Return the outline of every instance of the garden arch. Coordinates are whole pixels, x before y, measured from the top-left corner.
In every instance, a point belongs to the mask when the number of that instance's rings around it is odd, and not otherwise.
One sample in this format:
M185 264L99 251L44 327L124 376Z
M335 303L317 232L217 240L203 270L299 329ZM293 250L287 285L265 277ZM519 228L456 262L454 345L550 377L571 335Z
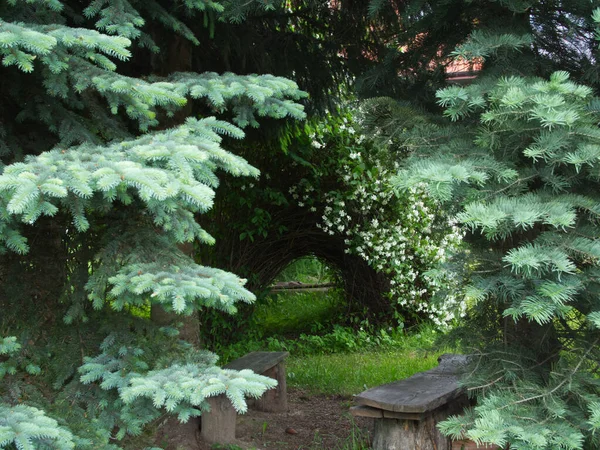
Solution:
M280 272L293 262L307 256L313 256L324 261L338 272L340 287L344 290L349 314L360 313L371 319L376 319L384 316L392 311L389 299L384 296L389 287L387 278L373 269L360 257L345 252L344 237L337 235L329 235L317 227L318 217L298 208L292 208L278 211L277 227L283 226L288 230L280 234L274 230L264 238L249 240L242 240L232 237L218 241L213 255L224 269L248 278L248 288L257 294L266 293Z

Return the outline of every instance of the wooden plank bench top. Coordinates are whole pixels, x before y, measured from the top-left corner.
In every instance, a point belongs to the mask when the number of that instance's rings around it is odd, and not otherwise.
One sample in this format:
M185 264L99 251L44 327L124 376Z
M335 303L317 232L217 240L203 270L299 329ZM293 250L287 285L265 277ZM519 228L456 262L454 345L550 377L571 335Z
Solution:
M465 364L465 360L458 355L452 355L445 358L441 357L439 366L428 371L415 374L409 378L375 387L365 391L355 397L356 404L387 411L411 414L424 414L434 410L439 407L448 403L462 394L463 390L458 383L460 374ZM362 409L358 411L366 411Z
M289 356L289 352L272 352L258 351L256 352L252 352L225 365L224 368L228 369L237 370L249 369L258 374L261 374L265 372L269 369L278 364Z
M445 404L462 393L462 390L458 383L457 375L443 375L424 373L418 373L409 378L375 387L363 392L355 397L356 404L364 405L383 410L404 413L417 413L422 414L433 410Z

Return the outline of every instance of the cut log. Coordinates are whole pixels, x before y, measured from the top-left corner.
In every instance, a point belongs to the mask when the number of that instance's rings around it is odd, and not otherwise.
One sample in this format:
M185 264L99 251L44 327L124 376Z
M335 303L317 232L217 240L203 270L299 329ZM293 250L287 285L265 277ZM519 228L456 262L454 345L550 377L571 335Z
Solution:
M211 443L229 444L235 441L236 412L230 400L224 394L206 399L210 406L210 412L202 414L201 419L201 435L204 441Z
M406 450L410 449L429 450L452 450L452 443L450 439L441 434L436 425L439 419L434 413L422 420L380 419L375 421L374 436L372 446L373 450Z
M278 384L276 388L268 390L258 399L254 403L254 408L260 411L269 412L287 412L287 389L285 365L281 361L278 364L264 372L262 374L277 380Z
M276 387L265 392L262 397L256 400L252 404L253 408L261 411L270 412L283 412L287 411L287 391L286 374L284 360L289 356L289 352L251 352L243 357L229 363L224 368L236 370L250 369L254 372L277 380L278 384Z

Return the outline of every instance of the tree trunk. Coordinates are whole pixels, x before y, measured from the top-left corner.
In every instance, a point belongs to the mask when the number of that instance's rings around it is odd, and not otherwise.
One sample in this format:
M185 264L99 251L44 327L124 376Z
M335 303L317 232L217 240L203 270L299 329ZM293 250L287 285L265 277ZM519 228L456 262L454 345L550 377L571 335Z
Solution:
M198 347L201 347L201 342L199 332L199 316L197 312L194 313L190 316L184 316L167 312L159 305L151 305L151 320L159 326L163 326L172 325L178 322L182 322L184 324L179 328L180 332L180 338ZM188 255L192 255L194 249L192 243L187 243L179 246L181 251Z

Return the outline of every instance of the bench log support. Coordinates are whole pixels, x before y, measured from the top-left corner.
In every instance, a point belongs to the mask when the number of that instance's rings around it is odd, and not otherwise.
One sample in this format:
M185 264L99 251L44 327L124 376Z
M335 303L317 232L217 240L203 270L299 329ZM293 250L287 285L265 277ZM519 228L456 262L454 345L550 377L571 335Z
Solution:
M206 412L201 415L201 435L204 441L211 443L231 443L235 441L236 411L231 402L224 394L206 399L210 406L210 412Z
M287 412L287 390L284 360L289 356L289 352L252 352L228 364L224 368L234 370L240 370L249 369L256 373L276 379L278 384L275 388L267 390L260 399L246 398L248 405L262 411L271 412ZM230 400L224 394L206 399L211 409L201 415L201 435L203 440L209 443L231 444L235 442L235 435L237 414Z
M287 394L286 371L283 361L264 372L263 375L277 380L278 384L276 388L268 390L260 398L255 400L254 404L254 408L260 411L269 412L287 412Z
M448 416L447 412L443 411L435 411L427 415L420 420L383 418L379 420L375 420L372 448L378 450L399 450L408 449L431 450L452 450L452 441L441 433L436 425L441 421L445 420Z
M266 391L262 397L249 404L256 410L268 412L287 412L287 391L286 374L284 360L289 356L289 352L252 352L224 366L223 368L237 370L249 369L254 372L277 380L278 384L275 388Z

